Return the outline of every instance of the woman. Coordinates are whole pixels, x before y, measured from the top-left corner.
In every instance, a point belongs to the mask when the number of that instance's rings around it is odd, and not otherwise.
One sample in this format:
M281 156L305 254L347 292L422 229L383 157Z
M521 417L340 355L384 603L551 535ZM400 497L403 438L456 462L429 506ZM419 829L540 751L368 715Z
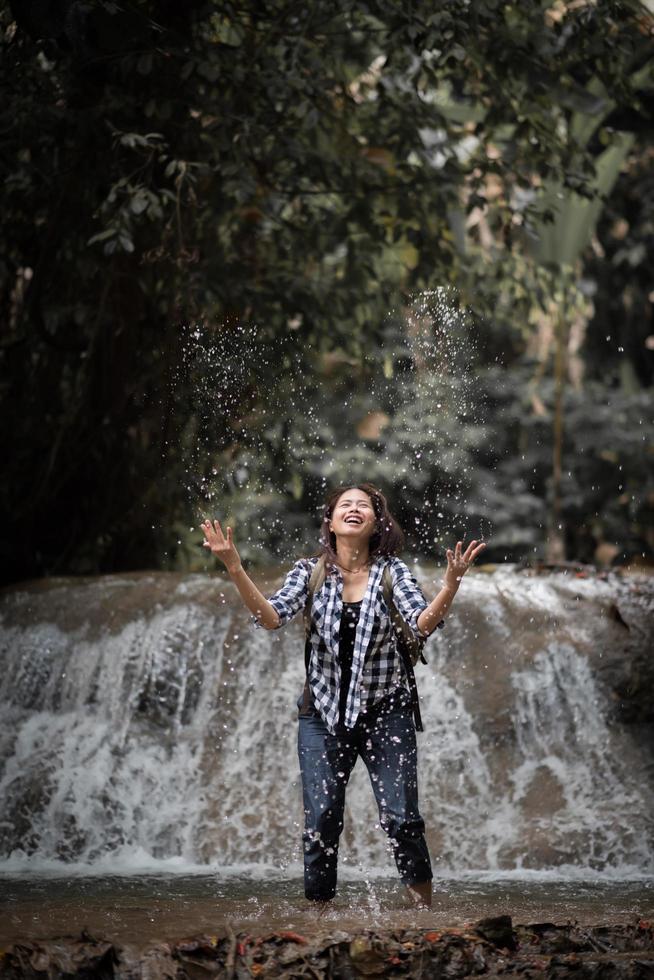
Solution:
M278 629L303 609L308 602L311 571L323 555L325 578L311 597L307 682L308 697L300 700L298 745L305 811L304 856L306 898L327 903L335 895L339 836L342 831L346 784L359 754L368 770L380 815L380 822L390 840L400 876L416 903L430 907L432 871L418 804L416 740L404 667L384 597L383 572L389 567L394 605L418 638L425 638L439 625L449 609L464 574L485 545L472 540L463 553L463 542L457 542L454 551L447 549L447 566L441 590L429 604L406 564L396 556L404 544L404 535L389 511L383 492L368 483L339 488L328 494L323 513L320 556L297 561L280 589L267 600L243 570L230 527L224 536L219 521L203 522L204 545L220 558L259 628Z

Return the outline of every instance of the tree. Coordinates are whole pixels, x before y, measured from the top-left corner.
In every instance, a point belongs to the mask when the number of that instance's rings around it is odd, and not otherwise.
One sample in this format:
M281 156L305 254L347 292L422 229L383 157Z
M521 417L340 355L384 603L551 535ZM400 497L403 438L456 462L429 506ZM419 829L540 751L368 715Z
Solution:
M157 564L162 558L153 526L167 526L178 509L187 460L174 423L182 412L187 440L203 433L218 452L237 454L243 421L271 379L271 365L285 363L309 374L316 350L359 355L363 346L383 341L386 312L410 292L448 281L465 288L469 270L457 251L451 216L464 193L468 213L480 204L489 175L516 189L531 186L535 174L579 190L592 184L594 149L577 145L566 126L591 78L600 77L615 102L614 112L644 114L632 66L648 58L647 16L631 3L501 5L492 0L405 4L391 0L346 8L326 0L306 6L283 0L267 4L206 2L192 7L164 2L120 5L62 0L56 8L28 2L2 13L3 136L5 233L0 246L3 303L9 327L4 346L4 458L10 461L3 494L10 578L68 570L93 571ZM181 324L198 321L230 339L230 356L239 357L243 324L258 325L258 352L243 383L224 392L228 413L216 420L192 417L192 376L171 392L170 380L183 369ZM508 197L503 222L532 213ZM500 157L487 152L511 128ZM478 312L492 311L498 290Z

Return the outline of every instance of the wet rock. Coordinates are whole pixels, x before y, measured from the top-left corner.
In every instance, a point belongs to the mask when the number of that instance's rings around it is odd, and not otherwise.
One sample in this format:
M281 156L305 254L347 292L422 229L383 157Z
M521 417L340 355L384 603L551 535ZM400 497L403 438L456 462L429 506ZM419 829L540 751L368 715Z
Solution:
M610 691L613 703L613 713L616 720L627 725L651 725L654 721L654 700L651 695L654 688L654 658L650 655L654 645L654 600L648 581L637 578L633 580L619 580L615 585L614 601L609 604L606 617L611 625L611 634L618 634L616 643L600 652L600 657L596 662L596 670ZM621 656L616 656L617 649L621 652Z
M513 950L517 948L517 942L513 931L512 920L509 915L501 915L496 917L485 918L478 921L475 926L475 931L495 946L509 950Z
M42 980L46 977L50 980L58 980L65 977L76 977L80 980L113 980L118 962L118 953L112 943L94 939L84 933L78 939L65 937L48 941L17 943L1 954L0 965L0 977L4 980Z
M356 972L365 976L382 975L387 971L387 959L382 948L376 948L368 937L356 937L350 944L349 952L352 964Z

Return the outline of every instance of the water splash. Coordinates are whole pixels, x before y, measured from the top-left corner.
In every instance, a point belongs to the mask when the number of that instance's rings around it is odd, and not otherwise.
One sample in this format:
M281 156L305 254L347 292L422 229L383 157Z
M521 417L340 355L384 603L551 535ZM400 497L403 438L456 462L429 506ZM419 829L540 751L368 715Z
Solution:
M471 489L470 462L483 437L483 408L475 393L473 373L477 357L475 332L450 289L439 289L420 294L404 308L390 311L384 324L370 334L378 339L356 350L312 349L303 330L290 330L287 339L276 351L270 350L264 331L230 324L217 329L196 326L186 331L180 376L193 392L193 404L180 406L178 441L188 475L184 491L194 522L210 513L238 526L238 538L245 558L270 557L285 561L315 549L319 529L313 517L329 485L370 480L386 488L408 534L410 547L428 555L449 545L455 537L481 538L489 533L488 507L468 509L464 503Z

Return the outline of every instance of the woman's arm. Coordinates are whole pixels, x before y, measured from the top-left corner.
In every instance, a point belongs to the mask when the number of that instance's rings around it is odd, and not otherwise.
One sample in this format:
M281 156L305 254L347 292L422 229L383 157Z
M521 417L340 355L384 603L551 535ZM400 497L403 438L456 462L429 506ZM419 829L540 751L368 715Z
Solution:
M484 542L478 544L474 539L466 549L465 554L462 554L462 541L457 542L453 553L449 548L446 553L448 564L443 580L443 587L432 601L420 614L417 621L418 629L424 634L428 635L433 631L440 620L447 614L458 589L463 576L478 555L486 546Z
M207 520L201 526L205 536L204 546L209 548L213 554L223 562L231 579L234 583L245 605L265 629L277 629L280 625L280 616L273 606L262 594L246 573L242 566L239 555L234 545L232 529L227 526L227 536L224 537L219 521L215 520L212 527L211 521Z
M445 584L436 596L420 614L417 620L417 626L420 633L427 636L431 634L448 612L460 583L457 583L453 586Z
M243 569L238 553L234 545L232 531L228 526L226 538L218 521L206 521L201 525L205 536L204 546L208 547L224 564L244 603L253 614L255 627L273 630L285 625L306 605L310 575L314 559L297 561L287 575L280 589L267 599L262 594Z
M281 625L280 616L268 600L263 595L240 564L237 570L228 569L229 574L246 606L264 628L269 630L276 629Z

